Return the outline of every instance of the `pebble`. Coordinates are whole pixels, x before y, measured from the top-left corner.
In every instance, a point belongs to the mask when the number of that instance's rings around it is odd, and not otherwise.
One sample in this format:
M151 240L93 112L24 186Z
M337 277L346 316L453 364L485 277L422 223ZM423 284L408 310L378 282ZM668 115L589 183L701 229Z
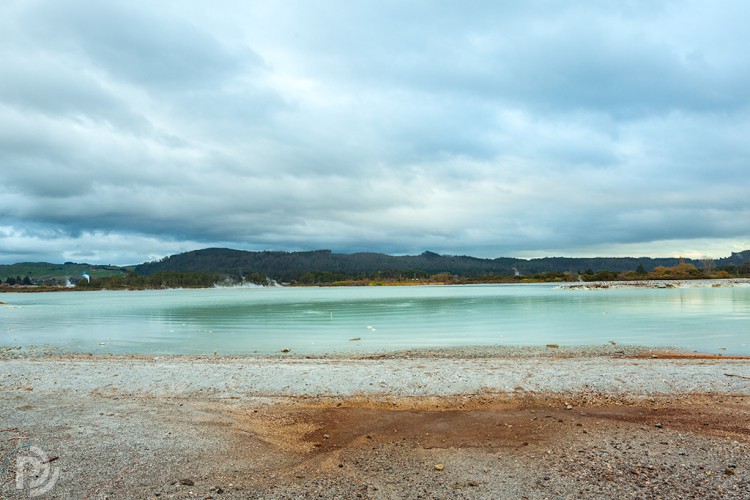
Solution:
M444 470L444 464L440 463L438 465L437 463L434 467L435 470L440 471Z

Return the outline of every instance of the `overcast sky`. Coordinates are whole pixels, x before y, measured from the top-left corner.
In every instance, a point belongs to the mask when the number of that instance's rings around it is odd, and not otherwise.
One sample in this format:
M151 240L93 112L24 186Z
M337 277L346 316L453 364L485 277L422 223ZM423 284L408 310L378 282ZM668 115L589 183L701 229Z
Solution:
M152 1L2 0L0 14L0 262L36 261L132 264L211 245L251 250L379 251L394 254L434 252L483 256L725 256L750 246L750 1L733 1L368 1Z

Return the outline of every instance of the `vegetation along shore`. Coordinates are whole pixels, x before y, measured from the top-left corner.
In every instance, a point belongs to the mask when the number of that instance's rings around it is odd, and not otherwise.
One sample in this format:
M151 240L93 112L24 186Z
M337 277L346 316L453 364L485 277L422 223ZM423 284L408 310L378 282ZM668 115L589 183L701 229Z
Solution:
M642 258L572 258L560 257L533 259L502 258L484 259L467 256L440 255L429 251L416 256L395 256L373 253L337 254L327 250L304 252L251 252L227 249L205 249L170 256L160 260L131 266L104 266L67 262L63 264L37 263L22 263L0 266L1 291L37 291L125 289L192 288L245 285L322 286L355 286L500 283L579 282L721 279L750 277L750 250L733 254L723 259Z

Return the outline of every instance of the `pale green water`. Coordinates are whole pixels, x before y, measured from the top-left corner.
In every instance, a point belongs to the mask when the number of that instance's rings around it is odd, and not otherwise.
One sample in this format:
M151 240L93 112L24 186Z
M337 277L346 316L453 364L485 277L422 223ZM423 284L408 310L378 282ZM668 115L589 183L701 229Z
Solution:
M655 346L671 345L705 352L750 355L750 287L657 289L562 290L550 285L503 285L495 286L309 288L265 288L17 294L9 293L0 296L7 306L0 306L0 346L53 345L71 352L165 354L268 354L286 347L297 353L368 352L407 348L482 345L585 345L609 343Z

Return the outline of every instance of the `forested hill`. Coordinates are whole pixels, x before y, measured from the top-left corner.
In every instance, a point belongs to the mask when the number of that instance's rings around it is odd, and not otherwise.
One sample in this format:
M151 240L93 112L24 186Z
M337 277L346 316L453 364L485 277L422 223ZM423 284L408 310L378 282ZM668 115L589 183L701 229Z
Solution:
M158 261L141 264L134 269L138 275L147 275L165 271L222 273L234 277L256 275L266 276L278 281L294 281L309 273L330 273L352 276L382 273L383 277L399 276L407 278L420 277L420 273L431 275L444 272L463 277L530 275L549 273L597 271L633 271L641 266L648 272L659 266L669 267L679 263L677 258L580 258L550 257L535 259L504 258L486 259L466 256L440 255L429 251L416 256L394 256L378 253L337 254L327 250L300 252L267 251L255 252L216 248L210 248L170 256ZM712 263L718 265L733 259L728 264L750 260L750 250ZM703 268L703 262L686 259L687 263L695 264L699 268Z

